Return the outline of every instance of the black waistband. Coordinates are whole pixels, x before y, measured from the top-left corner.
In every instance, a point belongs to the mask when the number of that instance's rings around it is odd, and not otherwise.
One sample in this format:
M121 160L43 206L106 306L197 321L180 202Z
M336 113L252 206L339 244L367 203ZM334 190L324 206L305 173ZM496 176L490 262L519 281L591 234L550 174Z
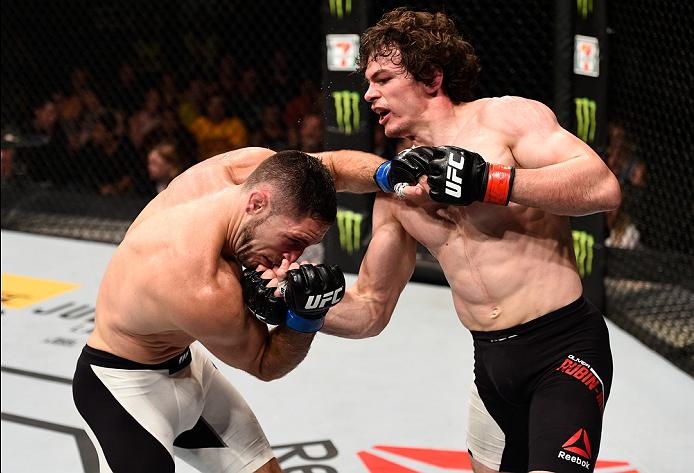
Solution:
M484 341L499 342L542 328L559 320L559 319L566 320L566 316L575 315L586 314L593 310L593 306L581 295L577 300L563 307L546 314L530 321L510 328L492 331L470 331L474 340Z
M160 370L167 369L172 374L184 368L190 364L192 358L189 346L181 353L161 363L155 364L143 364L117 356L108 352L93 348L87 345L85 345L82 351L82 358L90 364L111 368L131 370Z

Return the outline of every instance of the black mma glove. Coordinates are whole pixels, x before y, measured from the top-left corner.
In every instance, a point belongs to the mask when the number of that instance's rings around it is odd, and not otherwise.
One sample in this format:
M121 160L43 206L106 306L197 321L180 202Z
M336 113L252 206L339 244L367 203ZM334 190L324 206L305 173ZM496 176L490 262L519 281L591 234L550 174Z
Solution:
M337 265L329 266L322 264L316 266L310 265L301 265L299 269L288 270L287 277L282 286L282 290L288 309L286 317L286 326L298 332L311 333L318 331L322 327L327 310L338 303L344 295L345 289L345 280L341 269Z
M243 298L248 309L261 321L272 325L279 325L285 322L287 311L287 306L283 299L275 297L273 294L276 288L266 286L271 280L261 278L262 272L258 272L252 269L244 269L242 277Z
M515 168L511 166L486 162L479 154L460 148L452 146L441 146L433 149L434 159L429 162L428 183L432 200L442 203L453 205L468 205L475 201L507 206L510 199L515 172Z
M429 147L417 147L403 150L391 160L383 163L378 167L374 175L374 179L383 192L394 192L396 185L401 183L411 185L416 185L420 176L427 174L429 161L433 158L433 148Z

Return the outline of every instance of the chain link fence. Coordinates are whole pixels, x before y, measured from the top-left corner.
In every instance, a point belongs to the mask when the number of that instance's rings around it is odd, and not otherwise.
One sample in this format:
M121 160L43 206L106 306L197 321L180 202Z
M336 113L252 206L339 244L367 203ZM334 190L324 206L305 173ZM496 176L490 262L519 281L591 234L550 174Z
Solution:
M694 4L684 1L657 3L640 0L614 0L607 3L610 32L609 104L610 116L608 162L622 184L623 204L619 210L608 215L610 230L606 285L607 293L607 312L610 318L694 376L694 174L689 169L694 162L694 134L692 130L694 115L694 66L691 60L691 52L694 45Z
M255 145L276 149L303 148L308 150L321 147L320 119L302 120L309 115L321 117L321 3L317 0L299 2L223 0L171 0L100 2L78 0L2 2L2 137L3 141L2 200L2 226L7 228L115 242L120 241L127 226L141 208L176 175L198 161L230 149Z
M138 211L179 171L218 152L249 145L314 150L322 149L322 10L328 0L246 2L241 0L169 0L102 2L79 0L14 0L2 3L2 228L118 243ZM687 371L694 375L694 178L688 167L692 162L693 65L691 60L693 4L684 0L663 4L637 0L609 1L609 74L610 144L604 156L622 184L625 199L622 208L606 217L609 228L606 288L607 316ZM482 68L477 96L521 95L554 106L554 0L494 2L471 0L463 2L413 1L408 6L446 11L452 15L479 55ZM374 3L374 17L405 2L388 0ZM348 4L332 0L333 8Z

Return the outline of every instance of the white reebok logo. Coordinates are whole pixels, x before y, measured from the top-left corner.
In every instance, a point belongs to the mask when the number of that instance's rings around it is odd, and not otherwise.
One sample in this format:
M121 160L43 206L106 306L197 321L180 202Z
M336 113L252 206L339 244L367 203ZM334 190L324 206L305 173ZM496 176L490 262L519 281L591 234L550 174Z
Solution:
M305 309L309 309L324 308L327 304L334 305L338 303L342 298L341 294L344 288L345 287L341 287L333 291L330 291L324 294L320 295L312 295L308 297L305 307Z
M179 358L178 363L179 365L183 363L188 357L190 353L189 351L185 351Z
M462 184L462 178L458 176L458 171L462 170L464 165L464 157L461 155L456 156L452 151L449 153L447 170L445 194L451 195L452 197L459 198L461 197L462 191L461 182Z

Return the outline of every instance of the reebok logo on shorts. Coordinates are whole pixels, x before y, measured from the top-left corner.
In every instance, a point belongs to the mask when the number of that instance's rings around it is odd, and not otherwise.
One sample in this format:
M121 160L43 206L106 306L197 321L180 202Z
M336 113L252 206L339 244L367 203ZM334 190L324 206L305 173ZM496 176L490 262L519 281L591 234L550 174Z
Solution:
M556 370L572 377L582 382L587 388L595 393L596 401L601 412L604 410L604 389L602 381L595 370L588 363L573 355L569 355Z
M581 427L577 432L566 441L562 446L563 450L559 450L558 457L567 461L578 464L586 469L590 470L590 461L592 456L590 444L586 430Z

